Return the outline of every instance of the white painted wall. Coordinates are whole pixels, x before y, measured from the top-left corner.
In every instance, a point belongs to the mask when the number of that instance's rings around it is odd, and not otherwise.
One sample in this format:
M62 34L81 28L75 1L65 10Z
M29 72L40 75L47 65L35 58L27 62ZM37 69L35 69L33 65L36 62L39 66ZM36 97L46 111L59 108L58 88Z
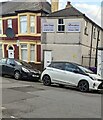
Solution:
M89 22L88 25L88 35L86 35L84 34L85 24L85 19L83 18L64 18L63 17L66 27L69 22L80 22L81 26L81 31L77 33L71 33L67 32L61 33L57 32L57 27L58 19L54 18L49 18L50 17L46 18L42 18L42 25L45 22L54 24L54 28L55 28L54 32L50 33L43 33L42 31L42 50L52 50L52 56L53 60L62 60L76 62L82 64L88 66L89 60L85 59L86 60L82 61L82 56L86 56L89 57L90 51L91 37L92 27L92 23ZM96 30L96 39L93 39L92 45L93 47L92 52L92 56L95 57L96 50L97 36L97 27ZM94 67L94 62L95 62L93 59L92 64ZM99 43L99 47L101 44L101 40ZM78 44L81 43L82 45ZM101 33L100 34L101 36Z

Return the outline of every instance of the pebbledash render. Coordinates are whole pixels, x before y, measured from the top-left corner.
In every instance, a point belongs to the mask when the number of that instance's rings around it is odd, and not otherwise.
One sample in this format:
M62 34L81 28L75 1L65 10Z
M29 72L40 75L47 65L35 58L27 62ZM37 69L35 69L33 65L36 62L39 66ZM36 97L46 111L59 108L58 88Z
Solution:
M41 19L42 31L42 39L41 37L42 43L42 61L46 62L44 60L45 56L45 51L49 51L51 56L50 61L57 61L55 60L64 61L70 61L81 64L87 66L91 67L92 66L97 66L97 48L100 47L101 47L101 43L103 43L103 39L101 38L101 34L103 34L103 29L89 18L83 13L82 13L74 7L72 6L70 2L68 2L65 8L61 10L53 12L48 15L44 16L43 15ZM46 61L48 64L48 60Z

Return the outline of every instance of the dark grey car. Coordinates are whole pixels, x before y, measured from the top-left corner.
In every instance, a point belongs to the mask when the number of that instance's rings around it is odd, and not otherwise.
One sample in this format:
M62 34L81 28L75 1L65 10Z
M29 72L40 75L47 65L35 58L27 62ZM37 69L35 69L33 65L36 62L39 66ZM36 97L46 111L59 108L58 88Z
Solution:
M41 74L39 70L35 69L28 63L24 61L16 59L8 58L4 58L0 60L0 73L1 75L5 75L14 76L15 79L26 78L37 80L39 80L40 76L40 74Z

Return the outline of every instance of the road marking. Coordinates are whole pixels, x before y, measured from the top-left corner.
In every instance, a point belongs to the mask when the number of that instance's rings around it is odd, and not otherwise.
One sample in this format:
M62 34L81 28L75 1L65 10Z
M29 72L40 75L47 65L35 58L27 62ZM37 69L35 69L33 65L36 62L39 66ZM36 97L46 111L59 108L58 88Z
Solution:
M14 116L10 116L12 118L16 118Z

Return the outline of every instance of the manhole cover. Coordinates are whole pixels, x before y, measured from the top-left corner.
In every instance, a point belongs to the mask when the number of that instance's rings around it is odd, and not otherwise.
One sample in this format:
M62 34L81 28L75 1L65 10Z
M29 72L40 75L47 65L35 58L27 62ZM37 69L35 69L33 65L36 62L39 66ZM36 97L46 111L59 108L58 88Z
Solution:
M22 86L24 87L18 87L8 88L11 89L16 90L17 91L26 92L30 92L33 91L31 92L37 91L41 91L45 89L35 87L33 86L24 86L26 87Z

